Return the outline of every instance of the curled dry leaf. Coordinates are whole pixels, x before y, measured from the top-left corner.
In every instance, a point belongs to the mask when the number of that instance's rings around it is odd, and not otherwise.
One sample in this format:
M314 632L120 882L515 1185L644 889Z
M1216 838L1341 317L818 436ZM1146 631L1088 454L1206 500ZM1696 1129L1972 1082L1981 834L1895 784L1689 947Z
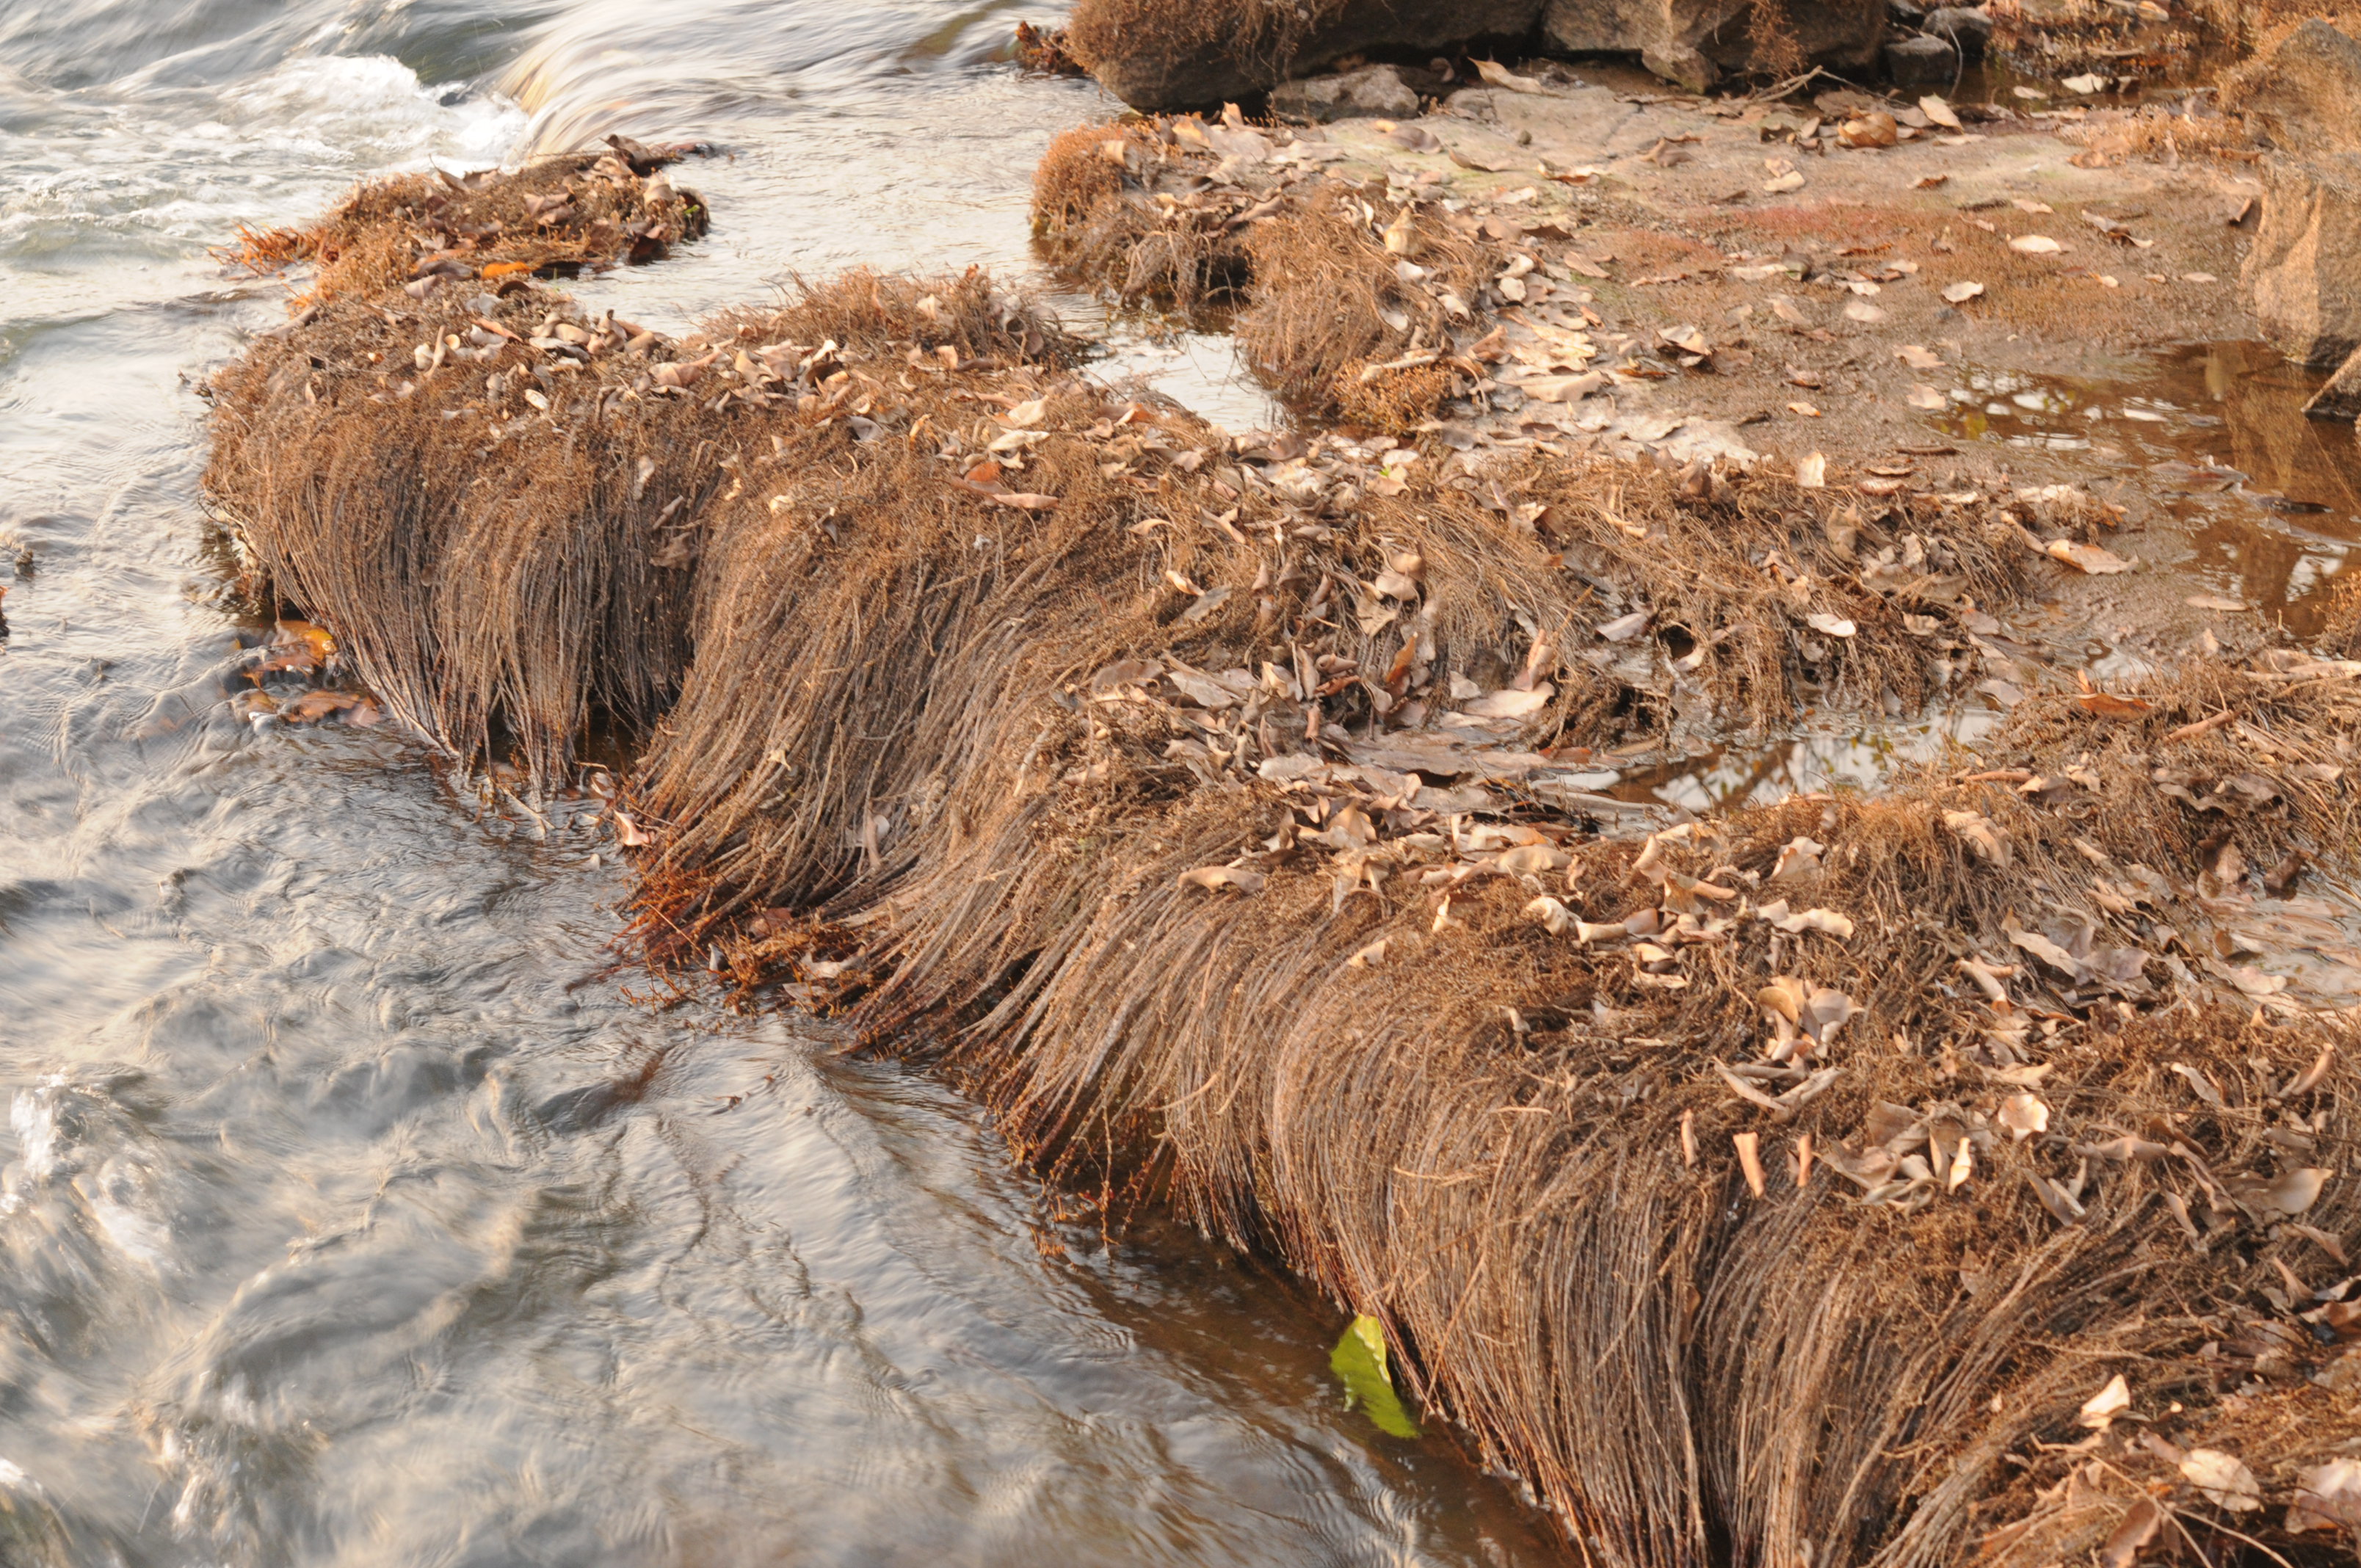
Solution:
M1945 99L1938 95L1925 95L1917 102L1920 109L1933 123L1952 130L1962 130L1963 126L1958 115Z
M1762 188L1765 193L1779 194L1791 192L1802 189L1806 183L1806 176L1796 170L1792 170L1776 175L1764 182Z
M1764 1175L1760 1157L1759 1135L1750 1132L1733 1134L1732 1139L1745 1179L1753 1196L1759 1199L1765 1195Z
M1598 636L1609 641L1625 641L1645 630L1649 618L1646 610L1636 610L1599 624L1594 630Z
M2047 1130L2049 1118L2048 1107L2038 1097L2027 1092L2020 1091L2008 1096L2002 1102L1998 1120L2009 1130L2013 1141L2022 1142Z
M2108 718L2127 718L2144 715L2153 710L2153 704L2142 699L2126 697L2102 691L2082 693L2077 699L2077 704L2083 711Z
M1545 92L1543 85L1537 78L1518 75L1496 61L1477 60L1470 61L1486 83L1521 93L1540 94Z
M1247 868L1229 866L1205 866L1181 873L1178 880L1181 885L1201 887L1216 891L1229 887L1248 895L1258 894L1263 890L1267 880L1263 874Z
M2040 235L2024 235L2012 237L2008 242L2010 248L2025 254L2054 254L2068 248L2053 238Z
M1779 900L1757 907L1756 916L1789 934L1815 931L1847 939L1854 934L1855 925L1847 916L1823 907L1791 913L1785 900ZM1800 1021L1797 1014L1790 1013L1790 1021Z
M1536 898L1525 906L1523 913L1542 925L1553 935L1564 935L1574 927L1576 920L1568 907L1557 898L1545 895Z
M2235 1512L2255 1511L2261 1507L2260 1488L2251 1470L2233 1455L2220 1450L2201 1448L2191 1450L2180 1463L2180 1473L2215 1506Z
M1800 880L1817 873L1826 847L1806 837L1799 836L1782 847L1769 880L1774 882L1791 879Z
M1535 875L1570 864L1571 855L1551 844L1527 844L1501 852L1496 862L1499 870L1510 875Z
M1861 300L1855 300L1845 306L1843 313L1848 319L1865 324L1881 324L1888 319L1888 313L1883 309Z
M1055 509L1058 504L1058 498L1045 494L1020 492L998 492L985 498L993 503L1027 511L1048 511Z
M1508 689L1492 692L1466 705L1462 711L1471 717L1485 718L1510 718L1525 717L1543 707L1554 695L1554 688L1544 681L1528 692Z
M1909 406L1927 411L1938 411L1946 406L1948 400L1942 392L1931 386L1916 383L1910 388L1905 400Z
M618 842L625 847L645 847L655 843L653 837L643 831L629 815L620 808L614 808L611 813L615 825Z
M1873 111L1844 122L1839 128L1839 139L1843 145L1852 148L1889 148L1896 145L1899 138L1899 128L1893 116L1881 111Z
M1970 845L1978 856L1995 865L2004 867L2010 863L2010 851L2005 835L1985 816L1978 812L1946 809L1943 813L1944 827Z
M1852 638L1858 630L1856 623L1852 620L1823 612L1814 612L1806 616L1806 624L1812 629L1825 634L1841 639Z
M2051 557L2090 575L2122 573L2132 569L2133 563L2099 546L2061 539L2048 542L2043 552Z
M1985 286L1980 282L1969 280L1960 280L1946 286L1941 291L1942 299L1955 306L1985 293Z
M1895 347L1894 355L1912 368L1927 369L1943 367L1945 362L1936 354L1919 345L1905 345Z
M1827 460L1823 454L1815 451L1799 460L1796 466L1796 482L1801 488L1824 488L1826 484Z
M1347 967L1354 969L1367 969L1376 967L1384 961L1389 946L1390 938L1381 938L1368 944L1353 954L1347 960Z

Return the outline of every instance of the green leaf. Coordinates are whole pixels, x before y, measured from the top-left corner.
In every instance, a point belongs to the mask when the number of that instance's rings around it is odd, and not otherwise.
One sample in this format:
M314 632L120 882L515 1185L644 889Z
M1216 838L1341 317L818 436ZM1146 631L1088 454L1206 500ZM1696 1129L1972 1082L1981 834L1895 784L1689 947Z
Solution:
M1373 1316L1356 1316L1332 1352L1331 1367L1345 1385L1348 1397L1348 1409L1356 1404L1378 1429L1391 1436L1415 1439L1422 1435L1421 1429L1404 1408L1390 1378L1386 1341L1381 1324Z

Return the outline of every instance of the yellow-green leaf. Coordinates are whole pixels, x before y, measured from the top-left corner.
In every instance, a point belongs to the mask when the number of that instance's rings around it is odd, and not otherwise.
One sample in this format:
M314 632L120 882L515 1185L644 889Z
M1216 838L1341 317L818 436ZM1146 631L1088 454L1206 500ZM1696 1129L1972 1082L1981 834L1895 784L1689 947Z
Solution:
M1389 1435L1403 1438L1420 1438L1420 1427L1404 1408L1390 1378L1384 1330L1376 1318L1363 1314L1352 1321L1332 1353L1331 1367L1346 1387L1349 1406L1358 1406L1379 1429Z

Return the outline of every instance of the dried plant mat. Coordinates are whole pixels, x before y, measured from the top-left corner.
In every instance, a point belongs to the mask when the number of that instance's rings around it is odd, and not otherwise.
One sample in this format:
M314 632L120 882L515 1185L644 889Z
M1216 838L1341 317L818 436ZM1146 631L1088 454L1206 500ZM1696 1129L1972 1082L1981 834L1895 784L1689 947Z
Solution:
M397 289L421 302L443 291L515 287L515 280L655 260L676 243L701 237L709 221L703 201L695 192L675 188L663 169L690 149L651 149L628 138L610 136L609 152L541 159L512 173L491 170L458 177L441 170L365 183L324 220L309 227L241 232L238 243L219 253L226 264L265 273L308 261L315 272L299 307L343 294L390 294Z
M1169 800L1092 770L1088 739L1127 710L1170 707L1130 669L1099 682L1068 743L970 773L907 876L823 941L816 966L884 1047L926 1038L994 1102L1017 1147L1077 1179L1129 1177L1240 1245L1269 1244L1343 1300L1386 1321L1412 1381L1588 1537L1632 1561L1695 1561L1718 1536L1774 1556L1830 1541L1847 1560L1945 1563L2044 1507L2016 1483L2062 1474L2051 1443L2152 1480L2148 1431L2189 1453L2235 1451L2281 1509L2350 1415L2280 1448L2257 1442L2257 1402L2302 1400L2342 1355L2344 1253L2361 1200L2334 1171L2354 1115L2336 995L2301 994L2221 955L2342 951L2354 912L2316 913L2272 892L2290 854L2350 843L2352 805L2341 767L2361 715L2361 666L2290 659L2247 671L2208 666L2099 707L2070 696L2026 705L1993 750L2026 765L1915 779L1883 798L1802 798L1624 841L1597 840L1565 813L1424 811L1423 784L1378 764L1327 762ZM2202 1541L2230 1526L2295 1550L2308 1533L2241 1518L2189 1480L2158 1495ZM2096 1442L2081 1410L2120 1369L2144 1422ZM2108 1534L2143 1492L2109 1481L2109 1508L2057 1526Z
M978 274L925 283L852 275L680 343L629 338L542 290L522 291L463 332L456 302L336 299L219 377L214 487L272 588L314 610L400 715L479 760L515 747L551 780L594 708L652 727L627 835L648 849L635 933L657 963L687 965L725 942L752 981L797 965L887 1046L933 1049L1002 1108L1021 1149L1077 1175L1105 1159L1236 1241L1264 1243L1388 1324L1416 1385L1591 1538L1634 1560L1694 1561L1716 1540L1952 1562L2013 1475L2000 1456L2069 1428L2096 1355L2180 1379L2183 1340L2321 1273L2297 1223L2338 1236L2355 1201L2331 1181L2271 1227L2342 1138L2345 1075L2277 953L2324 943L2334 915L2273 907L2291 852L2342 857L2352 665L2212 666L2147 691L2028 698L1982 775L1922 779L1881 800L1807 800L1613 842L1563 767L1652 713L1610 652L1676 614L1716 669L1716 630L1768 619L1877 667L1881 615L1909 655L2010 581L2009 519L1905 500L1852 521L1848 499L1781 483L1558 465L1437 480L1431 452L1219 440L1197 422L1071 379L1062 339ZM2192 1453L2213 1410L2180 1392ZM2189 1011L2234 992L2264 1011Z

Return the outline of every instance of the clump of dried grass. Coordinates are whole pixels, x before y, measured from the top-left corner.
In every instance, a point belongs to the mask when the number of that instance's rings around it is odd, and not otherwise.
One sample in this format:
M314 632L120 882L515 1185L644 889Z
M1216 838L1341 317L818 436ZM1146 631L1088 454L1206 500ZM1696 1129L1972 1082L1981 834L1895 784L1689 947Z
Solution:
M1175 157L1169 123L1080 126L1055 138L1034 173L1033 218L1044 251L1052 265L1091 278L1127 304L1156 302L1185 312L1224 302L1235 293L1248 274L1249 259L1231 211L1197 200L1161 205L1144 177Z
M699 963L718 945L750 986L791 974L852 1014L876 1047L931 1053L992 1100L1018 1148L1070 1176L1129 1180L1242 1245L1267 1245L1392 1333L1414 1388L1531 1484L1590 1552L1624 1561L1955 1563L1975 1547L2025 1563L2115 1531L2164 1461L2115 1433L2062 1458L2081 1405L2115 1368L2172 1445L2236 1444L2277 1501L2345 1427L2279 1378L2324 1361L2288 1323L2326 1276L2321 1243L2361 1223L2361 1194L2341 1180L2286 1215L2277 1184L2334 1163L2353 1135L2353 1074L2301 987L2274 986L2248 957L2323 941L2320 914L2270 895L2298 850L2341 864L2356 824L2343 771L2361 719L2352 665L2200 666L2140 692L2034 697L1971 765L1911 777L1881 797L1802 797L1640 839L1607 837L1568 770L1682 703L1768 718L1805 701L1922 696L1960 608L2005 600L2029 556L2013 521L1742 479L1518 459L1385 471L1343 443L1243 444L1071 377L1064 340L978 275L924 283L855 275L665 344L529 289L498 302L485 343L469 342L453 302L337 296L222 376L213 486L275 590L312 609L405 718L471 755L513 742L549 778L595 708L639 721L650 741L627 790L647 855L635 935L659 964ZM2176 1482L2160 1497L2197 1541L2258 1528Z
M339 293L385 292L401 286L417 299L455 284L560 273L656 259L674 243L701 236L709 220L702 200L693 192L675 188L660 170L678 157L618 137L609 152L544 158L511 173L492 170L459 177L439 170L365 183L316 225L259 232L243 229L224 260L262 273L309 261L316 271L307 300L321 301Z

